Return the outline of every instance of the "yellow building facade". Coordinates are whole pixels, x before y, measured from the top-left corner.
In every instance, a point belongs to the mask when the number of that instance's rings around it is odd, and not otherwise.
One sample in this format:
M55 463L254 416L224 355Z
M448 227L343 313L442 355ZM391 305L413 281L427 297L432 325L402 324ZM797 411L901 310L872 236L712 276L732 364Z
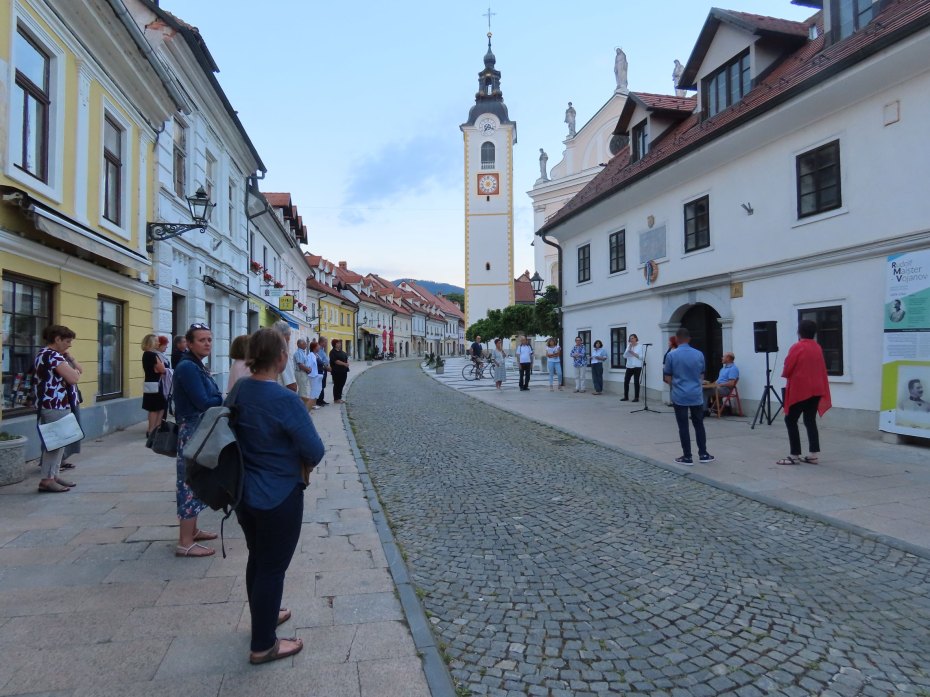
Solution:
M153 328L151 262L145 250L145 225L153 216L155 177L153 148L163 122L185 104L161 68L142 52L145 39L132 22L120 18L121 0L52 2L13 0L0 10L0 57L9 69L1 74L4 150L0 183L0 269L2 284L2 417L4 430L34 435L30 371L45 326L62 323L77 332L71 355L83 365L81 418L89 437L141 419L142 374L140 341Z

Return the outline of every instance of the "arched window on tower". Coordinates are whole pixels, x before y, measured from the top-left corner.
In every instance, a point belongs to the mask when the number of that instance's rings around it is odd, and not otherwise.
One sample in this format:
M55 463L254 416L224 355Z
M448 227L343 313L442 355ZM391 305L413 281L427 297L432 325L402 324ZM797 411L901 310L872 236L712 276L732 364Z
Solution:
M481 169L495 169L495 145L491 142L487 141L482 144L481 149Z
M491 82L488 82L486 86L486 93L488 96L492 95L492 91L493 87Z

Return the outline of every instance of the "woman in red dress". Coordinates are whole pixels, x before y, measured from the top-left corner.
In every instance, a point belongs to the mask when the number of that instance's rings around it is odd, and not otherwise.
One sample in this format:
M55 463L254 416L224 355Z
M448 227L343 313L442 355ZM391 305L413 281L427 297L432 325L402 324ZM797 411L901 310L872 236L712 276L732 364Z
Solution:
M811 320L802 320L798 327L798 342L791 347L785 360L782 376L787 380L784 399L785 421L789 437L790 455L776 462L780 465L794 465L802 463L817 464L820 450L819 436L816 419L818 413L821 417L832 406L826 366L822 348L814 339L817 331L817 324ZM802 415L809 443L809 454L802 457L798 420Z

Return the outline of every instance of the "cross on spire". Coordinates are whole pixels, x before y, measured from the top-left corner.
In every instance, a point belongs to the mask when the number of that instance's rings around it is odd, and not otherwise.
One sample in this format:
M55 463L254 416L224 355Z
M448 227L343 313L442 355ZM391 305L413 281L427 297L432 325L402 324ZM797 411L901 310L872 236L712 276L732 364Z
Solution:
M491 18L497 14L491 11L491 7L489 3L488 11L482 15L488 17L488 29L489 35L491 32Z

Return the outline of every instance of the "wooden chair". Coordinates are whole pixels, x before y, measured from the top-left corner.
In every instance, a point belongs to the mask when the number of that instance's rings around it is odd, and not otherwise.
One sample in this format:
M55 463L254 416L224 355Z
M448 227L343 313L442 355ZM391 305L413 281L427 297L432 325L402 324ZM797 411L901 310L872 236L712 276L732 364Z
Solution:
M738 387L739 378L737 378L729 394L725 395L720 395L715 388L713 395L712 408L718 418L720 418L725 407L729 406L732 413L740 416L744 415L742 410Z

